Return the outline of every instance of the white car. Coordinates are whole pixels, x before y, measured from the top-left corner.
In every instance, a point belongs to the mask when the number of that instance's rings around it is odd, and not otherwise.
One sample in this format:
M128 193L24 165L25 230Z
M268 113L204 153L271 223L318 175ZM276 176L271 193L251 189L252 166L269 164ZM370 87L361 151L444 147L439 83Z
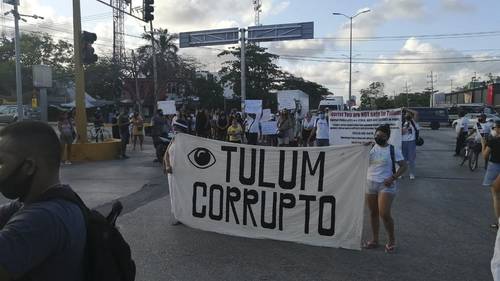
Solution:
M478 119L481 115L481 113L471 113L464 115L469 119L468 128L469 129L473 129L475 125L478 121ZM491 121L495 122L499 120L500 120L500 116L499 116L495 114L485 114L486 116L486 121ZM452 127L455 128L458 122L458 119L452 122Z

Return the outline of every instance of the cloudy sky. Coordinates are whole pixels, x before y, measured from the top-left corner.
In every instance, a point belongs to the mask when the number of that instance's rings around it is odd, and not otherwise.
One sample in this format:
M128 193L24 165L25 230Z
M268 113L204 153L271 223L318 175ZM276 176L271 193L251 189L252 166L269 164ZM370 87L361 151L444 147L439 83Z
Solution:
M407 81L411 91L419 91L427 87L431 70L435 74L436 88L441 91L450 91L451 85L460 86L469 81L475 74L484 79L489 72L500 76L500 17L494 11L500 11L500 0L358 0L350 1L328 0L263 0L262 24L270 24L315 21L315 39L311 40L261 44L282 57L278 62L284 69L308 79L324 85L336 94L347 96L349 66L347 57L349 53L347 18L331 15L336 12L352 15L364 9L371 9L370 13L363 14L354 20L354 34L353 95L373 81L385 82L387 93L402 92ZM169 29L173 32L189 31L213 28L242 27L253 25L254 13L251 0L156 0L155 26ZM21 13L43 15L46 20L29 20L21 25L22 29L48 32L61 39L72 39L72 0L21 0ZM96 32L99 38L96 45L101 53L111 53L112 39L112 10L95 0L82 0L83 29ZM220 61L216 58L217 50L202 48L191 48L180 51L200 60L209 71L218 70ZM144 23L133 19L126 19L126 49L132 49L143 43L137 37L144 29ZM0 16L2 32L12 33L13 23L10 16ZM140 6L143 0L133 0L132 6ZM2 14L9 9L8 5L2 4Z

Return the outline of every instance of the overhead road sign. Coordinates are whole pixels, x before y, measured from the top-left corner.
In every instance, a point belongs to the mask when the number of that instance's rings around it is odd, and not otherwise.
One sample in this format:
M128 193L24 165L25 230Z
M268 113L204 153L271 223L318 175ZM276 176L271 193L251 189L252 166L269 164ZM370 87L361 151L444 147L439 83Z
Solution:
M291 40L310 39L314 39L314 22L306 22L304 23L281 24L273 25L257 26L253 26L248 28L248 33L247 40L250 42L259 42L280 41Z
M239 42L239 28L228 28L226 29L222 29L188 32L180 33L179 36L180 44L180 48L192 47L209 46L217 45L236 44Z

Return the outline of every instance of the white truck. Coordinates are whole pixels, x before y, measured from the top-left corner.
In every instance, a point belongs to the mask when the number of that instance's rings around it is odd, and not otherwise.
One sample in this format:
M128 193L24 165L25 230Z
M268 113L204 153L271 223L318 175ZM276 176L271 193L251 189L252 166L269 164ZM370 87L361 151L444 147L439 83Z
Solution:
M281 90L277 91L277 95L278 105L279 110L284 109L298 109L299 106L301 110L301 115L305 115L305 113L309 112L309 95L301 90Z
M340 111L345 109L344 100L342 96L336 96L330 95L325 98L326 99L321 100L318 109L318 111L324 111L327 107L330 111L335 110Z

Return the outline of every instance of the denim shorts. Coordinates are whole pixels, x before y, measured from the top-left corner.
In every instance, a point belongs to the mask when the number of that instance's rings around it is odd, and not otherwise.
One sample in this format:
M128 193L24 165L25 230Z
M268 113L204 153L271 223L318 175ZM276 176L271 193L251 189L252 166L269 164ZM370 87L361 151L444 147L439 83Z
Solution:
M487 170L485 174L483 182L483 186L491 186L497 177L498 176L500 175L500 163L494 163L490 161L488 164Z
M368 188L366 193L372 195L376 195L380 193L388 193L394 195L396 194L397 190L397 186L395 182L394 182L392 186L388 187L386 187L384 183L380 183L369 180L367 180L367 188Z

